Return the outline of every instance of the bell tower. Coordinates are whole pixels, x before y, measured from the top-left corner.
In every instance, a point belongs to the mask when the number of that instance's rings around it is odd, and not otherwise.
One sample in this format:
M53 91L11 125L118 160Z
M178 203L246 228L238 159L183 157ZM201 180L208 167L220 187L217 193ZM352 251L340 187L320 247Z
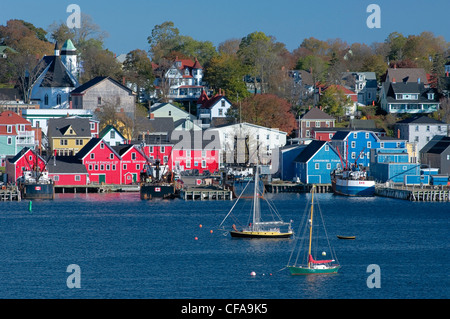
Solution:
M70 39L68 39L64 44L61 49L61 60L72 75L76 78L77 78L78 74L77 56L76 49Z

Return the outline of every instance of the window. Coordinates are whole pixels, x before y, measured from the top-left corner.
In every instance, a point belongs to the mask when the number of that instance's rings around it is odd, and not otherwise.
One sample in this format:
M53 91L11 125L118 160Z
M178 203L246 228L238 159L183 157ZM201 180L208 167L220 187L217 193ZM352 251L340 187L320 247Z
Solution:
M186 163L186 168L190 168L191 166L191 164L190 160L187 160Z
M329 133L329 139L331 140L333 136L333 134L331 133Z
M161 153L165 153L165 147L163 146L161 146L160 151L161 149Z
M25 125L21 124L19 126L19 130L20 132L24 132L25 130Z
M45 94L44 101L44 105L48 105L49 103L49 99L48 94Z
M306 127L310 127L310 122L308 121L306 121Z
M371 141L367 142L367 148L371 148L371 142L369 142Z
M427 132L431 131L430 130L430 126L427 126L426 129Z
M114 154L112 153L110 153L109 159L114 159Z
M90 159L95 159L95 154L93 153L90 154Z
M91 130L95 130L95 123L90 123L90 128Z
M68 139L61 139L60 144L62 146L67 146L68 145L67 142L68 144L67 140Z
M419 136L415 136L414 141L415 142L419 142Z
M97 99L97 104L100 105L102 104L102 99L103 98L99 97Z
M61 96L59 93L56 98L56 104L59 105L60 105L62 101Z
M353 141L351 143L351 148L355 148L356 147L356 143L357 142Z
M112 170L115 171L116 170L116 166L114 163L112 166Z
M134 160L136 160L136 153L133 152L131 155L131 159Z
M369 139L370 134L367 132L365 134L365 138L368 139Z
M110 166L108 163L106 166L106 170L109 171L110 170Z
M428 142L430 141L430 137L428 135L426 138L427 143Z
M79 175L75 175L75 176L74 180L77 181L81 181L81 176Z
M100 170L103 171L104 171L104 164L101 164L100 166Z
M315 126L316 127L320 127L321 126L321 122L320 121L316 121Z
M110 137L111 139L115 139L115 131L110 131Z
M206 150L202 150L202 157L206 157Z
M380 144L380 148L384 148L384 142L381 142Z
M7 125L7 133L12 133L12 125Z
M149 149L149 153L153 153L153 146L150 146Z
M12 145L12 138L13 137L9 136L7 138L7 143L8 145Z
M315 168L317 171L320 167L320 163L315 163Z
M201 166L202 168L206 168L206 161L204 160L201 161Z
M219 109L218 111L218 115L221 116L223 116L223 109Z
M136 170L140 170L140 164L136 164Z
M100 149L104 149L104 143L101 143L100 145Z
M327 145L325 145L325 151L329 151L329 146Z
M419 131L419 127L417 124L415 127L415 131L418 132Z
M198 165L198 161L194 161L194 167L197 167Z
M357 132L353 133L353 138L355 138L356 140L357 136L357 133L355 133Z
M326 121L326 127L330 127L330 121Z
M54 181L59 181L59 175L54 175L53 178Z
M94 167L94 170L97 171L98 171L98 167L97 163Z
M89 164L88 168L90 171L93 170L93 165L91 164Z
M438 131L441 131L441 126L440 125L437 127Z
M127 170L127 164L123 164L123 170Z
M351 154L351 158L354 159L356 158L356 156L355 152L352 152Z
M327 169L331 169L331 163L327 163L326 167Z
M168 156L164 156L163 159L163 161L166 165L168 162Z
M168 111L168 116L171 116L171 111Z
M306 132L306 137L310 137L310 132L308 129Z

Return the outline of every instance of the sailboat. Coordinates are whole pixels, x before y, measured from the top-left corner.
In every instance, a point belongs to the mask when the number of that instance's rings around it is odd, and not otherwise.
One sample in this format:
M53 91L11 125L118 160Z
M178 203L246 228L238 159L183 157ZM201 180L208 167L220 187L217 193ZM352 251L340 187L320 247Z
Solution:
M332 274L337 273L340 267L339 263L333 257L334 253L330 246L322 216L316 199L316 204L314 201L315 186L313 185L311 192L311 203L307 222L306 224L304 219L302 224L305 229L304 235L309 228L309 240L307 248L307 254L304 257L303 263L298 264L298 260L302 251L301 247L305 241L305 235L301 240L298 237L296 244L293 249L289 259L287 268L290 270L291 275L309 275ZM314 208L315 204L319 209L319 216L322 220L322 224L325 235L332 258L327 260L318 260L313 257L314 251L312 250L316 250L320 247L312 247L314 242L315 243L319 241L313 240L313 231L315 228L314 234L318 232L316 220L314 217ZM300 241L299 249L294 262L291 266L290 264L296 250L298 241ZM326 256L326 252L322 252L322 256ZM304 253L306 249L303 249Z
M273 204L269 203L269 201L262 196L264 190L260 188L259 177L259 166L256 166L254 177L254 186L252 211L251 212L252 221L248 226L238 229L234 223L232 226L232 230L230 232L231 237L238 238L288 238L292 236L293 232L291 228L292 221L288 222L284 222L279 214ZM272 221L263 221L261 214L260 198L264 199L267 203L272 214L272 216L276 215L277 221L274 217ZM219 226L220 227L224 224L225 220L229 217L236 205L240 200L246 189L250 183L250 180L243 190L233 206ZM288 229L283 231L282 232L282 227Z

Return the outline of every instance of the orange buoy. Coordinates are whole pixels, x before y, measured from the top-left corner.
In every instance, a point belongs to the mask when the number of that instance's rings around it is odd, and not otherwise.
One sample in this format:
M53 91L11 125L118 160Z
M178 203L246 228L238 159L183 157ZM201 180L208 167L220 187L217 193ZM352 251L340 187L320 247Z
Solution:
M202 228L202 224L200 224L199 227Z
M213 232L213 230L210 230L211 235Z
M198 237L193 238L196 240L198 240Z

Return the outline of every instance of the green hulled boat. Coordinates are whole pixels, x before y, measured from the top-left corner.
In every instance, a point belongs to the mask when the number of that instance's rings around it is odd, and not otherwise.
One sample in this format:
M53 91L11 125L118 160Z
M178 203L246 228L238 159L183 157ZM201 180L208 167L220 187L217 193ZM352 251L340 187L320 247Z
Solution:
M315 186L313 186L311 190L311 202L310 209L305 211L305 212L309 218L305 224L305 215L302 224L299 226L304 228L303 232L304 236L297 239L289 259L287 267L290 271L291 275L313 275L334 274L338 272L340 266L330 245L323 220L319 205L319 215L325 236L328 246L332 259L322 260L318 260L313 257L316 252L318 247L312 247L313 242L318 244L318 240L313 239L313 227L315 227L315 234L317 234L319 229L314 226L321 226L314 219L314 209L315 203L314 198ZM298 263L302 251L307 253L303 262ZM309 241L304 241L306 233L309 228ZM308 243L307 249L302 245L306 242ZM323 251L321 256L326 256L327 252ZM292 260L296 251L295 260L291 263Z

